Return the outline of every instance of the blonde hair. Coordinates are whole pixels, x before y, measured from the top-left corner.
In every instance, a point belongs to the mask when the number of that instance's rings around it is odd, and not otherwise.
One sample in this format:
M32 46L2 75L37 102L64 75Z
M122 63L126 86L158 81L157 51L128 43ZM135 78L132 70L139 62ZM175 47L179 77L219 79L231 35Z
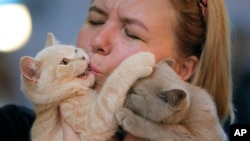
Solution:
M231 116L231 123L234 119L234 115L232 103L232 89L231 66L231 56L230 35L229 20L224 0L207 0L206 16L203 15L201 9L199 5L199 0L169 0L169 1L175 9L177 14L177 26L175 30L176 32L177 41L179 45L178 52L182 55L188 56L193 55L197 56L199 59L199 63L197 67L196 72L191 82L207 90L211 95L215 102L219 119L223 123L227 117Z

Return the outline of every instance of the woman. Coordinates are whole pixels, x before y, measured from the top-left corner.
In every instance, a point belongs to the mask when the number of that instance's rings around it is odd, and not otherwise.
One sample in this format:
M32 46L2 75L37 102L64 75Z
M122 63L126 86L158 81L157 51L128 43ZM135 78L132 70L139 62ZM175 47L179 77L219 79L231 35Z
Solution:
M138 52L145 51L152 52L158 61L164 58L171 58L175 60L174 69L180 76L184 80L206 89L212 96L216 104L218 111L218 115L222 124L230 115L233 122L234 116L231 101L232 95L230 51L230 35L227 11L225 5L224 0L154 0L92 0L87 20L79 32L78 41L78 46L85 49L91 57L91 65L95 68L93 72L97 79L95 87L96 91L100 90L105 80L114 69L127 57ZM17 130L12 131L17 125L22 123L31 127L31 122L25 123L25 122L34 120L34 115L30 114L30 111L21 113L18 111L24 111L19 107L8 107L0 110L0 117L5 118L0 121L8 121L10 115L22 115L21 120L17 120L19 116L6 123L11 123L16 120L11 126L7 125L12 129L1 128L1 133L5 134L6 130L10 135ZM64 140L78 140L73 130L63 121ZM25 128L26 133L21 133L28 139L29 131ZM125 140L133 140L131 136L126 136ZM14 108L18 110L9 114ZM18 139L22 140L20 135Z
M231 101L231 89L230 42L230 35L228 23L228 17L225 5L224 0L156 0L93 0L89 10L89 14L87 20L79 32L78 41L78 46L85 49L89 54L91 58L91 63L94 68L94 73L97 79L95 88L98 92L102 87L105 80L114 69L127 57L138 52L145 51L152 52L158 61L164 58L171 58L175 60L174 70L184 80L206 89L212 96L216 104L220 121L223 123L228 116L231 115L231 122L234 118ZM74 132L64 123L64 132L66 141L70 137L74 136ZM128 136L125 140L130 140Z

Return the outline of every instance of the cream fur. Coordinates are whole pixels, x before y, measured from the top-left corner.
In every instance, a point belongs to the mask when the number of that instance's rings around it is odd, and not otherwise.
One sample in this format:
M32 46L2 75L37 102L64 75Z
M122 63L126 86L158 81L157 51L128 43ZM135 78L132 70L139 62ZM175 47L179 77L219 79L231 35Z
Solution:
M106 81L99 95L91 88L94 84L95 80L93 73L89 73L88 67L89 63L89 57L84 50L73 46L57 44L53 34L49 34L46 44L46 48L40 51L35 58L27 56L21 58L20 65L22 76L22 88L29 99L33 102L36 114L36 119L33 125L31 133L32 141L62 141L62 131L59 110L59 108L66 121L74 130L78 134L82 141L105 141L113 136L119 126L114 117L114 114L117 109L122 107L128 90L133 83L139 78L148 76L152 72L152 68L155 62L154 57L151 53L139 53L130 57L123 62L118 67L110 76ZM77 76L84 72L82 79Z

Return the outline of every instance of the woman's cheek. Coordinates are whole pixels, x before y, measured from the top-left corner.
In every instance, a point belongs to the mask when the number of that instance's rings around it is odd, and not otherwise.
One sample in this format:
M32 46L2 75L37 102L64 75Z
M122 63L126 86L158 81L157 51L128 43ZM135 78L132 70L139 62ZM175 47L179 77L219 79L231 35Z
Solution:
M80 30L79 35L78 33L77 45L78 47L86 49L88 46L89 48L89 46L93 32L92 35L90 29L89 29L85 26L83 26Z

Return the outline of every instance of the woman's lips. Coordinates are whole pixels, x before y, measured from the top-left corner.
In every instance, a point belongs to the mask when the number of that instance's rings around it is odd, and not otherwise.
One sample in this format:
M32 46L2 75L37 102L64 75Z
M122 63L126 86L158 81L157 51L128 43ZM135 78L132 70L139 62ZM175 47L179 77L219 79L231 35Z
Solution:
M94 66L91 64L89 64L89 66L90 72L96 76L100 75L101 72Z

